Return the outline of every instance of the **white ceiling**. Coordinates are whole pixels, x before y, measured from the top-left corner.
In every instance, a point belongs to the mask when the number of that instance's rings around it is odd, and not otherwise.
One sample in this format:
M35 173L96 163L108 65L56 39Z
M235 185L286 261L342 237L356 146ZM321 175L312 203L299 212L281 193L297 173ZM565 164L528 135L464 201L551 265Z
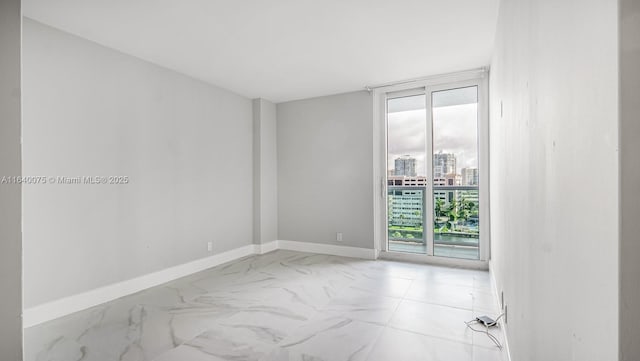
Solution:
M474 68L489 65L493 44L499 0L177 0L23 0L23 11L25 16L118 50L219 86L250 98L260 97L277 102L359 90L368 85Z

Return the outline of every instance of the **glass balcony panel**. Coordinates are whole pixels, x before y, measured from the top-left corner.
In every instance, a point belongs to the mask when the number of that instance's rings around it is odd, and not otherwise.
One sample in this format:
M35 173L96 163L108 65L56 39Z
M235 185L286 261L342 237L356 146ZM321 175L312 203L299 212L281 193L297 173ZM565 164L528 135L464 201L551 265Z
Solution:
M438 256L479 260L479 192L477 187L459 186L434 187L434 255Z
M426 254L426 242L424 226L424 221L425 187L388 186L388 242L389 251Z

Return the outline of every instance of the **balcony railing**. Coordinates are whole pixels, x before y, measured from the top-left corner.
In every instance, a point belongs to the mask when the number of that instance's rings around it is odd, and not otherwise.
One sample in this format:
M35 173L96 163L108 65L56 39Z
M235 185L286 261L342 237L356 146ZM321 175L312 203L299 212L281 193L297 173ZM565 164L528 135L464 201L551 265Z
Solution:
M479 192L477 186L433 186L433 209L428 211L425 199L427 192L427 187L405 186L388 186L388 228L389 250L394 251L416 253L426 253L427 232L432 232L434 245L434 255L441 256L475 259L479 259ZM427 217L425 212L432 212L433 224L425 226Z

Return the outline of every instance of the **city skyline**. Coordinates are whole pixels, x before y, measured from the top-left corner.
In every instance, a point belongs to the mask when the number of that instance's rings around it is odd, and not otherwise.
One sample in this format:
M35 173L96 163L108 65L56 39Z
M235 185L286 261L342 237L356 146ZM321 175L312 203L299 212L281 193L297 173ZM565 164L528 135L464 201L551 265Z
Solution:
M458 177L460 182L456 181L454 185L479 185L479 171L477 167L464 167L457 171L457 160L455 154L449 153L439 153L434 155L434 168L433 175L434 181L439 180L446 179L454 177L457 181ZM387 175L391 178L408 177L409 181L424 180L428 177L424 175L417 175L415 171L416 159L407 154L394 159L394 168L387 171ZM423 181L419 183L425 184Z
M394 160L394 175L417 176L416 169L416 159L408 155L404 155L406 156L399 157Z
M457 159L457 173L463 168L478 168L477 129L477 103L473 103L433 108L434 137L433 138L434 154L441 153L455 154ZM394 159L407 155L416 159L416 175L426 175L425 167L426 145L426 109L420 109L394 112L388 114L388 170L394 169Z

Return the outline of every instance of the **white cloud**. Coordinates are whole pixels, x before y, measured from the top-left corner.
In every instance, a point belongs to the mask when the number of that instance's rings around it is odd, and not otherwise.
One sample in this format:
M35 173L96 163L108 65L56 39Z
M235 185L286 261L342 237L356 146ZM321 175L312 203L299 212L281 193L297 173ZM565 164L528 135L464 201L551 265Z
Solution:
M433 132L434 140L434 152L452 153L456 154L458 171L463 167L478 167L477 118L477 103L434 108L433 112L434 122ZM426 109L388 113L388 169L394 169L394 159L403 155L410 155L417 159L417 175L425 175L426 123Z

